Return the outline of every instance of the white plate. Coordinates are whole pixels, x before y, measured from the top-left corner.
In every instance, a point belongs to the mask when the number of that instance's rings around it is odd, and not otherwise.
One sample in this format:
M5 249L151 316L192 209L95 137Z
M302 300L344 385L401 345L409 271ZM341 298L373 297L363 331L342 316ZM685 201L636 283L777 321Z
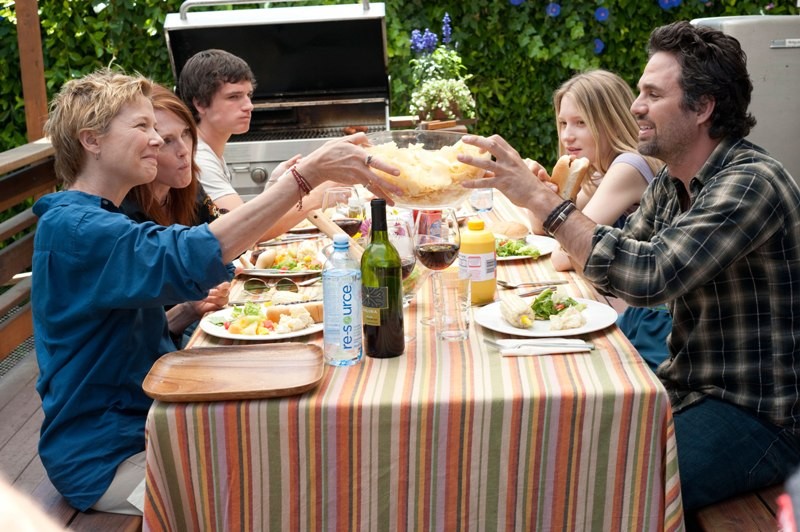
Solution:
M517 255L513 256L503 256L505 257L497 256L496 261L498 262L512 261L521 260L534 259L534 257L529 255ZM544 254L540 252L539 258Z
M322 270L306 270L296 271L276 272L275 270L263 269L242 269L242 275L246 275L258 277L273 278L287 278L308 276L317 275L321 275Z
M222 325L216 325L210 321L210 317L221 317L225 318L229 317L233 309L227 308L215 312L206 316L200 321L199 326L207 334L221 338L237 340L251 340L266 341L287 339L306 335L318 332L323 330L323 323L315 323L304 329L287 333L279 333L267 335L250 335L229 333Z
M526 238L526 243L537 248L540 252L540 256L548 255L554 251L558 245L558 242L553 238L547 236L530 234Z
M543 320L535 320L533 328L527 329L516 328L507 323L501 316L499 301L474 310L475 321L482 326L495 331L517 336L534 337L555 337L570 336L588 333L600 330L613 324L617 318L617 313L612 307L593 300L574 298L587 306L581 313L587 318L587 323L579 328L559 330L549 330L550 322Z
M540 253L539 258L550 254L558 245L556 240L547 236L537 235L528 235L526 238L526 244L538 249ZM532 259L535 257L527 255L520 255L518 256L513 256L497 257L497 262Z

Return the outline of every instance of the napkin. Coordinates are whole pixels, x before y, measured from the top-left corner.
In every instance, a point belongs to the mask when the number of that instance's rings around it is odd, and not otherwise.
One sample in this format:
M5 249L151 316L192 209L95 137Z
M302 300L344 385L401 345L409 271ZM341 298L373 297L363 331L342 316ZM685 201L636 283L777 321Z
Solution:
M583 340L548 339L528 340L521 340L517 339L513 340L506 339L496 341L502 356L533 356L587 352L591 351L592 347L588 345Z

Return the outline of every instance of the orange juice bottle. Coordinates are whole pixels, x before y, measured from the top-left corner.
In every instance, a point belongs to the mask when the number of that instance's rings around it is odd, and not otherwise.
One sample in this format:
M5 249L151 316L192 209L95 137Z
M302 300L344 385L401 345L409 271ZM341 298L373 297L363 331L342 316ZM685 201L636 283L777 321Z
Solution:
M496 288L496 262L495 239L493 234L485 228L484 220L479 219L469 219L466 231L461 232L461 242L459 256L459 268L468 271L470 279L471 300L472 304L486 304L494 301Z

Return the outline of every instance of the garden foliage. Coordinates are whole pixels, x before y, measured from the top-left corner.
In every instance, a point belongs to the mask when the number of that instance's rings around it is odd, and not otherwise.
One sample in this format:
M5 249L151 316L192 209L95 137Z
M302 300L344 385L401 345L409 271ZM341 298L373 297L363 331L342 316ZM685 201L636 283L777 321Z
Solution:
M551 163L557 151L551 97L558 85L576 72L591 68L604 68L617 72L634 87L646 60L646 38L653 27L681 19L737 15L778 14L798 14L794 0L564 0L553 2L522 0L386 0L389 71L392 81L392 115L408 115L412 82L410 36L411 29L437 26L446 11L452 19L453 36L467 71L473 76L468 83L476 98L478 122L474 130L481 134L501 133L525 156ZM173 81L162 28L165 14L179 11L180 0L39 0L46 84L50 96L68 79L107 65L116 65L130 72L138 71L171 86ZM4 52L0 58L0 151L25 143L25 124L13 1L1 0L0 5L0 46ZM316 3L353 3L322 0Z

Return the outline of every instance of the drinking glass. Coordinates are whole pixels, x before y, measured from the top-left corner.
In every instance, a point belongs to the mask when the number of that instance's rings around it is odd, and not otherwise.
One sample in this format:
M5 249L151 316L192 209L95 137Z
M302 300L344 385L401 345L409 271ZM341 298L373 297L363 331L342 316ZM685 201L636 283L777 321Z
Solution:
M455 212L452 208L439 211L418 211L414 234L414 246L416 257L420 263L433 271L431 279L435 286L441 283L440 271L448 268L458 257L460 246L460 237L459 226ZM433 317L419 320L426 325L433 325Z
M409 218L399 215L387 218L387 230L390 243L396 248L400 256L401 261L403 284L403 306L407 308L414 296L415 291L409 290L409 285L407 281L415 269L416 261L413 230ZM415 336L405 333L404 338L407 344L415 340Z
M474 189L469 196L469 205L477 212L486 212L492 210L493 206L493 188L483 188L481 189Z
M361 228L361 224L365 216L365 209L362 201L354 187L332 187L324 192L322 206L322 212L332 221L351 237L357 234Z

